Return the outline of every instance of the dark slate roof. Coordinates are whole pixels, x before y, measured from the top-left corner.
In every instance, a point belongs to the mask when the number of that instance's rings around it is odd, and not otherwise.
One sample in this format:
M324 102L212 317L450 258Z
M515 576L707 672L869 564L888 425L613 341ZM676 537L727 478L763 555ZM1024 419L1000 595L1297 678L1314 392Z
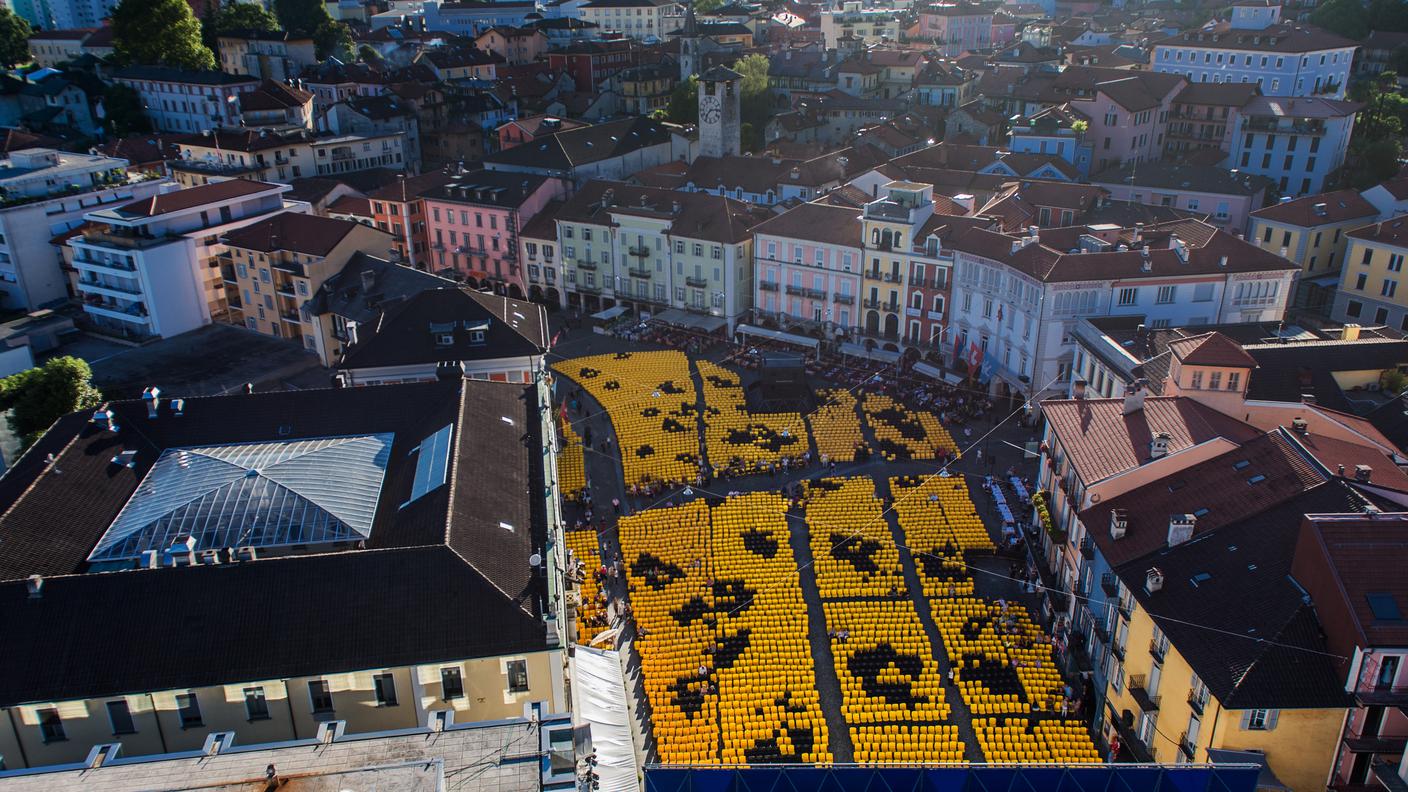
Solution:
M419 194L428 200L447 201L471 205L510 208L518 208L541 188L548 177L536 174L502 171L478 170L447 177L443 182L422 189Z
M111 402L120 430L115 434L99 428L81 414L64 417L0 481L0 497L8 507L0 518L0 593L0 620L14 646L0 656L0 705L81 698L536 651L545 648L546 634L539 616L540 589L527 558L546 541L544 509L522 493L542 491L533 403L519 385L459 380L334 390L292 391L187 399L183 416L175 417L164 406L155 420L141 401ZM84 573L86 556L163 450L194 445L321 437L390 431L394 438L367 549L209 565ZM447 423L456 426L449 482L404 507L415 471L411 449ZM121 448L137 450L135 469L118 467L108 460ZM27 598L24 577L45 574L41 598ZM212 625L210 614L233 609L240 614ZM122 603L95 619L96 603Z
M557 132L485 157L484 161L491 169L496 164L559 171L569 171L576 167L619 156L656 144L667 143L670 139L670 130L662 123L643 117L638 117Z
M1334 378L1334 372L1351 371L1386 370L1408 363L1408 340L1362 339L1354 341L1329 340L1287 344L1256 344L1243 347L1258 363L1248 382L1247 398L1252 399L1299 402L1304 394L1313 393L1319 405L1342 411L1361 412L1348 399Z
M327 279L308 304L311 313L315 315L332 314L343 317L360 325L370 325L386 310L403 300L424 290L453 286L453 281L360 252L352 256L340 272ZM363 277L364 271L373 273L372 288L367 291Z
M1349 701L1333 658L1329 656L1315 612L1288 577L1303 516L1309 513L1363 512L1368 501L1346 483L1334 479L1264 511L1174 547L1117 568L1118 575L1221 704L1230 709L1262 708L1281 709L1346 707ZM1164 575L1163 589L1150 595L1145 589L1146 572L1156 566Z
M356 222L295 212L281 212L258 222L230 231L224 238L225 243L231 247L265 252L288 251L315 256L325 256L340 244L343 239L360 225ZM385 236L389 244L390 236L383 232L378 232Z
M385 311L373 327L360 328L358 343L346 351L339 368L354 369L521 357L543 354L548 345L547 315L541 305L457 287L443 287L420 291ZM436 345L431 326L455 323L453 346L441 347ZM486 344L472 345L469 339L469 327L487 322Z
M152 217L172 212L190 209L194 207L258 194L282 187L281 185L245 179L231 179L221 182L213 182L195 187L161 193L126 204L113 211L128 218Z
M170 82L213 86L258 83L258 78L242 75L234 75L219 71L190 70L155 66L129 66L115 71L112 76L116 79L139 80L157 82Z

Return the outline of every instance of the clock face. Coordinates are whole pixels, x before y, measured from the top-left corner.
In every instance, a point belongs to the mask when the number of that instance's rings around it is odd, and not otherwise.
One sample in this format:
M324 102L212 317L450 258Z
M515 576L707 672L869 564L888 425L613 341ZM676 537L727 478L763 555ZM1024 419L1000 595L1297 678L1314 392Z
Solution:
M713 124L719 121L721 114L721 106L719 98L705 95L700 102L700 118L702 122Z

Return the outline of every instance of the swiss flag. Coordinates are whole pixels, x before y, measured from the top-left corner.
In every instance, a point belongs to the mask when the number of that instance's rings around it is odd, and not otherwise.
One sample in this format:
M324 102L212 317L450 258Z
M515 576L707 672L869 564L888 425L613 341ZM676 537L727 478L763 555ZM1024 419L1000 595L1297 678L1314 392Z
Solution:
M967 360L970 370L976 371L980 368L984 354L982 348L976 343L971 343Z

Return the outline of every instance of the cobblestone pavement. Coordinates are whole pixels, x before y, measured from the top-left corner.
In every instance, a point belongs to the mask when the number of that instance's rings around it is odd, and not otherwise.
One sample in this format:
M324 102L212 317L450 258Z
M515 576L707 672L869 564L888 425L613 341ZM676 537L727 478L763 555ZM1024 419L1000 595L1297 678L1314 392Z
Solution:
M579 413L569 415L578 434L591 440L592 447L585 455L587 482L594 506L592 528L598 532L602 557L608 563L621 558L620 546L613 529L618 516L611 506L613 498L621 501L621 515L689 499L681 491L668 492L655 499L630 498L624 486L621 465L610 419L599 403L568 379L558 377L558 400L565 403L572 394L580 400ZM1025 443L1036 441L1037 430L1023 426L1025 414L1019 405L1001 404L988 415L961 428L949 427L965 456L950 466L950 473L965 475L974 502L996 544L1002 545L1001 519L982 483L988 474L1005 480L1009 472L1035 478L1036 462L1025 458ZM791 511L791 546L798 565L800 583L809 618L808 634L823 715L827 721L831 752L838 763L852 760L852 745L842 714L840 683L837 679L815 577L810 570L813 560L808 531L799 511ZM874 457L865 462L838 464L832 473L815 466L775 477L761 476L715 482L692 496L721 496L730 491L777 490L792 482L817 476L870 476L876 481L879 497L889 496L887 477L901 475L936 475L940 464L932 461L887 461ZM985 599L1024 603L1038 622L1037 600L1012 573L1024 555L1019 551L969 559L977 594ZM584 329L568 329L553 348L553 361L623 351L644 351L666 348L598 334ZM923 595L914 560L902 542L903 535L890 510L887 517L914 604L945 679L951 666ZM982 759L966 704L954 686L946 685L946 696L970 762ZM627 599L626 582L623 576L606 582L607 595L616 603ZM648 723L650 705L638 684L634 704L639 718ZM567 509L568 524L585 517L585 510L571 505ZM696 357L718 361L729 353L725 347ZM621 636L627 645L634 636L628 622ZM741 373L745 387L757 378L753 371ZM639 668L638 658L630 657L628 668ZM867 440L875 440L866 426Z

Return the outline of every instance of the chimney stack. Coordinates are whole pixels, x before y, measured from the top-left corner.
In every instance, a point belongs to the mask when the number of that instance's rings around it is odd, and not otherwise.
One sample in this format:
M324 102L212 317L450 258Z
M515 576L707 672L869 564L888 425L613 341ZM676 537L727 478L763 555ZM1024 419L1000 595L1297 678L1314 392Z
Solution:
M1164 574L1156 567L1152 567L1146 573L1146 583L1145 588L1147 593L1152 594L1160 591L1164 583Z
M1357 464L1355 467L1355 480L1359 482L1366 483L1370 482L1372 474L1372 467L1365 464Z
M44 583L44 578L40 575L37 574L28 576L27 583L27 594L30 599L39 599L42 595L42 590Z
M361 285L364 295L369 293L375 284L376 274L374 270L367 269L360 272L360 279Z
M1123 415L1130 415L1143 409L1144 401L1148 394L1147 379L1140 378L1129 384L1126 388L1123 409Z
M158 410L159 404L160 389L156 386L149 386L142 392L142 399L146 404L148 412L148 418L153 420L157 418L159 414Z
M1168 546L1172 547L1187 542L1192 536L1197 518L1192 514L1175 514L1170 516L1167 540Z
M1150 443L1150 455L1151 459L1159 459L1168 455L1171 436L1168 432L1161 431L1154 435Z
M1073 399L1081 400L1086 397L1087 382L1082 378L1076 378L1073 382Z

